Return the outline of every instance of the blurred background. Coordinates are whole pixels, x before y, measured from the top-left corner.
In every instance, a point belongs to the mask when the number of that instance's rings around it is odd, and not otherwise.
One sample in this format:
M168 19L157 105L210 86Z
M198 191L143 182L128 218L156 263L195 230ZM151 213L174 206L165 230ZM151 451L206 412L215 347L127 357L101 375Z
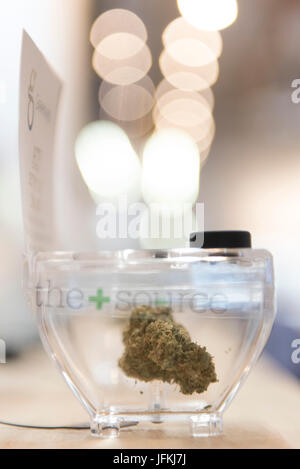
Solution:
M300 106L292 102L292 81L300 77L299 30L300 1L294 0L239 0L239 15L237 21L222 33L224 48L219 61L220 71L218 82L214 85L216 134L209 156L202 170L199 201L205 203L205 230L244 229L252 232L255 248L266 248L274 254L276 271L278 302L278 317L266 351L282 365L300 378L300 367L291 362L291 342L300 336L300 317L298 305L300 301L299 275L300 253L298 242L300 227L300 165L299 150ZM92 68L93 48L89 40L91 27L97 17L107 9L124 7L123 0L11 0L2 2L0 20L0 119L1 123L0 146L0 277L1 281L0 302L0 338L5 340L10 351L19 353L38 339L33 319L24 301L21 284L22 279L23 231L22 223L18 155L18 89L22 28L26 29L62 79L65 85L57 138L55 194L57 211L58 249L83 250L123 247L121 243L112 242L108 245L98 239L95 234L96 209L76 164L74 153L74 142L79 132L85 124L99 118L98 92L100 80ZM142 18L149 32L149 43L154 59L149 74L156 86L162 78L157 59L162 49L161 36L163 30L178 14L175 0L128 0L125 5ZM160 8L159 18L153 14Z

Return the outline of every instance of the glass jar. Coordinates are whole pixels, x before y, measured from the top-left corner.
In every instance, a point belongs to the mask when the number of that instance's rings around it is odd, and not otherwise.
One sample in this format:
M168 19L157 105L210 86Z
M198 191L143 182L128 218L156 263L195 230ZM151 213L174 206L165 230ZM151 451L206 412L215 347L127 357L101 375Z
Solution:
M42 340L49 354L56 362L63 377L90 417L92 434L96 436L110 437L119 435L120 430L130 427L140 430L153 424L174 423L190 427L193 436L212 436L222 433L223 415L261 353L270 333L274 318L274 286L272 257L267 251L248 249L184 249L164 251L134 251L104 252L97 254L59 253L39 254L28 260L27 296L36 315Z

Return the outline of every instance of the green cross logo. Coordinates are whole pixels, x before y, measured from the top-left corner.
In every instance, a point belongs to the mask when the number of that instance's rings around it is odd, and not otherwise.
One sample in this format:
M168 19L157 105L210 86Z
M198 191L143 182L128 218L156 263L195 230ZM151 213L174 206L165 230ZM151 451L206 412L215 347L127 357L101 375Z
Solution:
M103 290L101 289L100 288L97 292L97 296L95 297L89 297L89 301L92 303L96 303L96 305L97 309L101 310L103 305L103 304L111 302L109 297L104 297L103 294Z
M159 299L155 301L155 306L159 307L162 306L167 306L169 304L168 301L161 299Z

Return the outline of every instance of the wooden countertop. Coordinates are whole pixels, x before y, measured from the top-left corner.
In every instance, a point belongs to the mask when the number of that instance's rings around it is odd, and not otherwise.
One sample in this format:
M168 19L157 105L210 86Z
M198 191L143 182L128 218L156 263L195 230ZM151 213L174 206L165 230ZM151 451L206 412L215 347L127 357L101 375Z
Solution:
M67 430L41 430L17 428L0 425L0 448L4 449L75 448L81 449L96 448L135 449L146 448L162 449L223 448L300 448L300 382L276 366L271 360L264 355L225 414L224 435L220 437L195 439L178 431L176 426L138 432L131 429L122 432L121 438L117 440L98 440L91 437L88 430L77 431ZM75 399L42 349L36 348L23 355L21 359L12 361L5 365L0 365L0 420L41 426L63 426L86 422L86 414Z

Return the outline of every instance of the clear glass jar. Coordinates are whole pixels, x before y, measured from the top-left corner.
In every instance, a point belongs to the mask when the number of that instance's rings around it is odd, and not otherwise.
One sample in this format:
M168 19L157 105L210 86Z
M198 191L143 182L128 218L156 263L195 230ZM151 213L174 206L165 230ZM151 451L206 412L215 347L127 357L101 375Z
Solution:
M93 254L57 253L42 253L28 260L27 294L38 321L41 338L49 354L56 362L66 382L90 416L92 435L107 437L117 436L122 428L132 427L139 430L152 424L176 422L182 425L189 425L193 436L209 436L221 434L223 414L261 353L270 333L274 319L274 286L272 257L267 251L247 249L187 249L164 251L124 251ZM204 367L194 359L198 356L209 362L210 370L215 372L215 378L205 382L203 392L199 392L198 382L202 382ZM158 334L151 336L146 349L140 350L141 343L146 343L145 334L149 333L148 324L158 328ZM126 354L136 358L134 365L128 361L126 372L123 365ZM140 322L140 329L135 327L134 319L141 311L145 313ZM152 365L154 361L161 373L155 375ZM172 343L160 338L165 337L166 329ZM189 355L185 350L193 350L195 354Z

